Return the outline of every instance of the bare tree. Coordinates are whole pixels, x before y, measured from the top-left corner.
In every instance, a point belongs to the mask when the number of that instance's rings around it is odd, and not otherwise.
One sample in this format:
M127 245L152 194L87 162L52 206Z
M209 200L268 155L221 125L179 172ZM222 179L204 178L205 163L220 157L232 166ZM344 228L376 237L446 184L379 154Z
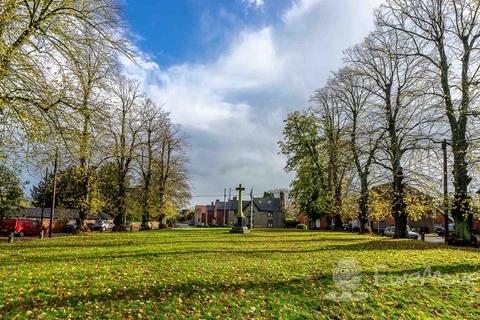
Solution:
M472 241L473 217L470 207L469 184L471 180L468 160L471 149L471 140L469 140L469 130L477 119L478 111L474 108L478 105L480 57L480 2L476 0L389 0L378 14L378 21L382 25L403 34L409 42L412 49L409 54L419 57L428 63L433 83L430 94L443 102L443 111L450 130L453 159L453 172L455 193L452 213L455 219L455 229L456 235L468 241Z
M65 68L72 80L69 92L69 103L73 109L73 113L67 126L69 134L64 134L68 140L67 144L74 159L74 163L78 163L80 183L79 201L79 225L82 230L89 230L85 223L88 213L96 210L94 197L91 191L94 183L93 178L96 169L108 156L103 150L104 121L107 116L105 111L106 97L110 94L107 90L107 79L112 75L116 68L115 53L101 37L86 26L77 40L79 46L71 49Z
M422 113L419 107L419 102L423 92L422 77L425 72L425 66L419 58L402 55L405 49L402 44L406 41L397 32L378 29L368 37L363 44L352 49L347 52L347 60L357 72L359 76L364 77L369 83L365 88L370 91L375 100L374 103L379 121L386 132L387 139L381 142L381 151L376 162L392 173L392 187L393 193L392 214L395 219L395 236L399 238L407 238L407 214L405 200L405 175L403 161L407 153L415 149L418 142L418 131L424 122Z
M330 211L334 219L334 226L335 230L342 230L342 224L341 212L342 202L342 193L345 181L345 177L351 163L347 158L346 147L345 130L346 120L339 104L339 100L335 99L332 91L330 82L324 89L317 90L313 97L313 101L317 104L315 110L321 124L319 133L323 141L324 151L328 160L328 172L327 187L329 191L330 206Z
M170 122L163 129L161 139L161 146L156 155L155 167L156 177L156 185L158 193L158 200L160 213L159 218L160 227L163 228L166 222L165 205L167 198L173 194L168 191L172 192L179 189L171 188L173 183L177 178L177 181L183 180L186 181L187 177L186 164L188 160L185 155L186 138L181 133L179 127Z
M360 233L366 232L369 214L369 194L371 183L371 171L380 142L383 138L385 131L375 123L375 114L369 111L372 94L367 79L359 74L356 70L346 67L339 71L332 80L331 89L334 96L333 98L337 100L346 116L346 123L345 128L346 132L350 137L349 145L351 154L353 160L360 185L358 205L358 217L360 224Z
M142 223L141 228L145 230L151 230L150 221L152 206L150 199L152 198L152 191L153 179L155 156L162 147L162 137L166 127L169 123L168 114L162 110L162 108L154 104L151 99L146 98L141 101L142 107L142 127L139 133L139 146L136 159L141 177L142 189Z
M64 62L73 50L79 46L77 40L83 31L83 26L87 26L99 36L91 40L100 39L109 46L127 53L128 51L121 37L121 26L117 8L114 0L64 1L60 0L3 1L0 10L0 122L4 122L4 117L13 118L20 123L23 131L28 131L28 138L36 138L42 133L39 129L40 125L50 125L50 120L55 120L62 115L65 102L64 71Z
M118 193L116 197L116 208L117 210L114 221L116 226L116 230L122 230L126 224L126 206L128 182L128 176L132 168L132 162L135 158L138 145L138 135L141 129L141 115L139 111L139 103L142 96L139 90L139 84L122 76L118 75L112 80L111 91L114 97L112 102L109 120L109 129L112 146L112 156L115 162L116 170Z

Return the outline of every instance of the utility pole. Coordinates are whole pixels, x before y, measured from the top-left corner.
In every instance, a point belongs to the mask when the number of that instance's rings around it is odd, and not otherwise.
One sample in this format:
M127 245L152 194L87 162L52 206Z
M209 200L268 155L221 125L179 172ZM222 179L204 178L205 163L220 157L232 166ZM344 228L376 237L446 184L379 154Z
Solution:
M53 184L52 203L51 212L50 216L49 227L49 238L52 238L52 232L53 218L55 213L55 209L56 189L56 185L58 166L58 147L55 152L54 168L53 177Z
M224 200L223 204L224 202L223 207L223 219L225 223L226 221L226 188L224 188ZM223 224L226 225L226 223Z
M253 186L252 186L250 195L251 197L250 214L250 229L253 229L253 211L254 201L253 190Z
M219 200L216 199L214 205L214 213L212 219L212 224L213 226L217 226L217 207Z
M231 207L230 207L231 191L232 191L230 187L229 189L228 200L228 210L226 218L226 223L224 224L228 225L229 222L228 217L230 213Z
M444 207L444 229L445 243L448 243L449 231L448 224L448 206L449 202L448 195L448 177L447 156L447 141L445 138L442 142L443 160L443 179L444 195L444 199L443 203Z

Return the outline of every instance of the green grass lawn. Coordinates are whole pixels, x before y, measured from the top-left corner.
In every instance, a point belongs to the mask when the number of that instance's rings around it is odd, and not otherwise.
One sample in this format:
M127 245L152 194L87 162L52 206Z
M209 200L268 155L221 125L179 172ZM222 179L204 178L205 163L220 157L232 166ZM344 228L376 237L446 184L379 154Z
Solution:
M451 248L442 245L411 240L394 240L380 237L360 236L346 233L287 231L255 231L249 235L229 235L227 229L183 229L179 230L124 233L95 233L91 235L0 244L0 319L50 319L54 318L95 319L122 319L126 318L167 319L197 318L210 319L252 319L391 318L424 319L428 318L471 319L480 318L480 250Z

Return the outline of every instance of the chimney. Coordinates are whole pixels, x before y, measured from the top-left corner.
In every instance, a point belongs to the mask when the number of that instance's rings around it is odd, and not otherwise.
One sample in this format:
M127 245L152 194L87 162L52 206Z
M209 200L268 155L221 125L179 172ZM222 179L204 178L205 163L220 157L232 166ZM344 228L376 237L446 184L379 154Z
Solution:
M282 211L286 210L285 209L285 194L282 190L280 193L280 206Z

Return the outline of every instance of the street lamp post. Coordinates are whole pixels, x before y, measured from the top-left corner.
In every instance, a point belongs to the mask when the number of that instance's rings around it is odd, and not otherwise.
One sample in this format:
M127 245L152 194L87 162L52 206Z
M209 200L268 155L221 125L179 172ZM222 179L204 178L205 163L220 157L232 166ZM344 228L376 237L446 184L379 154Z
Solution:
M250 213L250 229L253 229L253 212L254 200L253 191L253 187L252 187L250 195L251 196Z

